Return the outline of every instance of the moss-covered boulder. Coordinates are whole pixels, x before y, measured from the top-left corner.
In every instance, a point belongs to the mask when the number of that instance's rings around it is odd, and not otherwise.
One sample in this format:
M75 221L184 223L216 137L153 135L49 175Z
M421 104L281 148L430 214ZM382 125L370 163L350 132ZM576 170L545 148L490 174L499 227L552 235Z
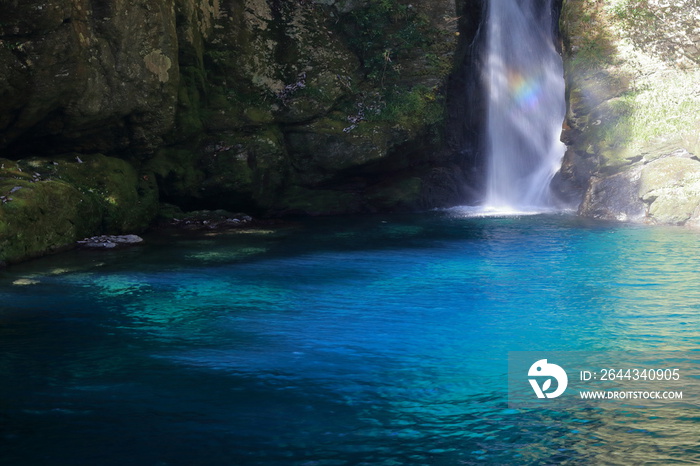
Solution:
M639 195L647 206L647 219L654 223L682 225L689 223L697 223L700 213L700 161L696 158L690 158L688 152L679 151L666 157L652 161L644 166L641 175Z
M55 157L49 164L39 159L30 159L23 161L32 167L44 163L47 168L42 176L46 176L66 182L80 191L85 197L98 206L101 220L101 231L110 234L118 234L144 230L156 215L158 207L158 191L153 174L146 171L140 172L125 160L96 154Z
M29 178L12 175L13 170L1 170L0 190L4 197L0 204L0 262L10 263L38 256L70 246L78 239L97 231L100 223L99 209L97 205L84 197L79 190L65 182L53 180L35 182Z
M144 230L156 215L158 204L158 194L152 174L139 173L126 161L98 154L56 157L51 159L29 158L18 162L0 158L0 262L14 262L72 246L78 239L98 233L124 233Z

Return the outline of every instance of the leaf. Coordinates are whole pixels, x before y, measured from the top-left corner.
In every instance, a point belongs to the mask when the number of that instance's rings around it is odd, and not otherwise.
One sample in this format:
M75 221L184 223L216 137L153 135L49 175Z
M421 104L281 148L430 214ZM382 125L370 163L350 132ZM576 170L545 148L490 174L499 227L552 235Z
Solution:
M551 385L552 379L548 379L543 385L542 390L543 392L547 391L550 387Z

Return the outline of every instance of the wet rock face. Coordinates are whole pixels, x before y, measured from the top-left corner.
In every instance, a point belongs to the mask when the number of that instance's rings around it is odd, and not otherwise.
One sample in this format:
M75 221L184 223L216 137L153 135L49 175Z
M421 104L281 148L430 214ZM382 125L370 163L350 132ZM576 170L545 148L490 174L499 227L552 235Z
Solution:
M55 0L41 1L31 0L27 2L3 2L0 6L0 70L0 148L5 148L7 155L18 158L30 153L43 152L47 150L113 151L124 150L148 151L162 144L162 136L173 126L178 76L178 53L172 1L149 0L96 2L87 0Z
M476 9L453 0L400 2L369 0L334 0L289 2L261 0L107 0L32 0L3 2L0 11L0 147L4 156L15 160L32 155L70 152L130 155L156 173L162 194L169 200L190 205L283 212L301 208L287 204L287 194L304 190L323 198L329 187L350 176L356 179L341 189L354 198L345 211L372 209L369 193L377 183L363 175L362 184L357 182L358 171L375 172L364 167L388 159L376 176L388 177L406 169L406 158L414 165L457 165L456 160L436 160L434 155L441 144L447 79L453 68L459 40L466 44L477 28L464 14ZM402 196L397 208L415 207L425 200L431 177L425 176L426 189L415 191L413 200ZM313 205L309 212L323 213L323 209Z
M302 0L293 2L270 0L9 0L0 3L0 153L8 169L0 175L0 243L5 248L0 256L12 261L71 244L80 237L139 230L154 218L158 200L173 203L187 210L220 208L269 215L300 214L334 214L415 209L458 203L463 200L464 158L445 134L448 94L465 103L476 89L447 84L457 62L462 63L479 29L483 1ZM18 169L59 159L61 175L37 170L43 178L30 180ZM29 220L38 214L44 223L38 230L50 238L15 241ZM130 202L140 206L132 216L121 207ZM43 212L57 211L56 226ZM9 194L16 184L23 189Z
M645 215L645 206L639 195L640 167L635 167L624 172L605 177L591 177L584 199L579 208L579 214L588 217L607 220L630 221L641 221Z

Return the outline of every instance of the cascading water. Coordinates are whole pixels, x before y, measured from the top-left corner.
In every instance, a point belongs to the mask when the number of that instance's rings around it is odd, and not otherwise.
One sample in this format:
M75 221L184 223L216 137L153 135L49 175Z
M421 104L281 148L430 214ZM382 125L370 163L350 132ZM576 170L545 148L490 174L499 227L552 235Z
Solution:
M486 77L489 96L487 130L487 180L484 208L496 210L539 210L553 208L554 202L549 186L552 178L559 168L566 147L559 140L565 113L565 89L562 60L555 48L552 30L552 0L490 0L488 24Z

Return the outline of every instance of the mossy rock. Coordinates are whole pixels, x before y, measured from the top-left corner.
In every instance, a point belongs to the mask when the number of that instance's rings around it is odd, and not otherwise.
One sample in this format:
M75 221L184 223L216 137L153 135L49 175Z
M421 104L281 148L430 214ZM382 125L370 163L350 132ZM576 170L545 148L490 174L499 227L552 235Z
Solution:
M274 204L277 193L287 185L289 168L290 169L285 147L284 136L276 126L269 126L250 134L240 133L220 134L218 142L205 146L201 162L204 174L200 189L200 197L211 204L221 206L227 209L260 211L268 208Z
M177 202L188 202L192 200L201 198L201 185L205 177L199 162L199 156L194 149L180 147L166 147L161 149L146 163L145 170L154 174L161 193L164 198Z
M692 218L700 205L700 163L696 159L672 156L659 159L647 164L642 171L640 186L640 197L649 205L647 214L650 221L654 223L682 225Z
M0 193L13 200L0 204L0 261L11 263L38 256L70 246L77 240L98 230L101 222L100 207L91 199L86 197L76 188L62 181L31 181L11 179L0 179Z
M335 176L340 171L361 166L369 162L378 160L386 156L392 131L384 122L361 122L355 127L348 121L346 116L337 111L327 117L315 121L309 124L289 129L285 135L293 165L297 171L298 180L302 184L316 184L327 181Z
M52 159L33 158L16 161L0 159L0 196L4 196L4 202L0 204L0 261L13 262L41 255L73 245L77 239L100 233L116 234L144 230L156 215L158 204L158 194L153 174L139 174L135 168L126 161L98 154L58 156Z
M134 167L124 160L99 154L60 157L52 160L59 165L52 165L51 176L71 184L87 197L94 200L102 209L102 232L112 234L128 233L145 229L156 215L158 206L158 192L153 174L149 172L138 173ZM32 163L41 162L35 159Z

